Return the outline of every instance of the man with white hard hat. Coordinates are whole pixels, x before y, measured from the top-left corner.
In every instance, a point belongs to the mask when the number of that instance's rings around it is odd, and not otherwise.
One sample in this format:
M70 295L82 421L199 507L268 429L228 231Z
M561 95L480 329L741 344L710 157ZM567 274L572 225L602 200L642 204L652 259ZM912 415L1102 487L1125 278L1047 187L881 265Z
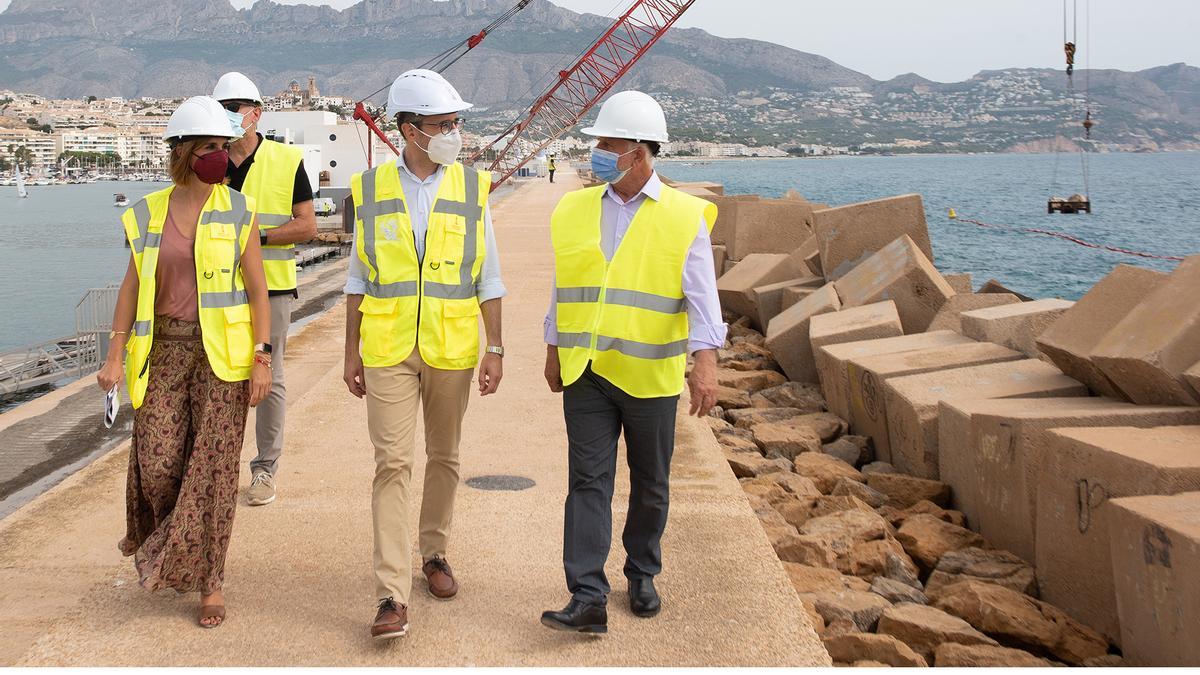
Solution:
M429 594L444 601L454 597L459 587L446 557L459 471L459 444L474 368L478 363L478 392L485 397L497 391L502 375L501 299L505 294L488 203L492 176L457 162L462 145L460 112L471 107L439 73L418 68L399 75L390 89L387 111L394 116L406 143L399 158L353 176L351 184L356 220L354 249L345 290L348 297L344 380L353 395L366 399L368 423L376 464L372 501L377 612L370 634L380 640L406 635L411 584L411 556L408 515L418 404L423 408L426 463L418 540ZM479 318L482 314L487 343L485 354L479 359Z
M218 80L212 95L228 112L232 122L241 132L241 137L231 144L226 175L230 187L253 198L259 209L257 216L271 309L272 390L256 410L256 434L257 456L250 462L251 478L246 501L251 506L270 504L277 497L275 480L283 447L283 431L286 405L283 367L293 299L298 297L294 244L312 240L317 232L312 190L303 162L303 153L300 148L265 139L256 129L262 114L262 98L256 85L241 72L228 72Z
M545 376L552 392L561 392L568 439L569 481L565 509L563 561L571 600L563 610L543 612L541 623L558 630L607 633L607 598L611 587L603 569L611 546L611 508L619 437L624 431L631 487L623 540L631 612L640 617L656 616L662 604L652 579L662 571L660 542L667 520L669 497L668 483L678 400L684 386L688 354L695 360L689 377L692 415L706 415L716 400L716 350L723 345L727 329L721 318L709 234L716 217L715 205L664 185L654 170L654 159L668 137L664 112L655 100L642 92L626 91L612 95L602 106L595 125L582 131L599 139L592 153L592 171L607 184L565 194L552 215L551 232L555 258L555 287L545 324L546 354Z

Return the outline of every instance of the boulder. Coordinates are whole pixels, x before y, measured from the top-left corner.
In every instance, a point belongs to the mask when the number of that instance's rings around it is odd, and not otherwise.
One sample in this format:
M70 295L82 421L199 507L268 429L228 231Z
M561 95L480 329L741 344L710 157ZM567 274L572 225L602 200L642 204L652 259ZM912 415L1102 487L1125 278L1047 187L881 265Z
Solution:
M1141 404L1174 405L1200 405L1200 392L1193 391L1183 376L1184 371L1200 360L1200 303L1195 302L1196 289L1200 287L1200 254L1187 258L1152 292L1142 299L1092 350L1091 360L1130 401Z
M814 631L819 636L825 635L826 627L824 620L811 602L803 601L801 604Z
M831 280L842 278L897 238L907 236L928 260L933 260L933 254L925 219L924 209L920 195L910 194L817 210L812 213L813 232L818 244L822 266L826 277Z
M831 658L836 662L854 663L865 660L881 663L895 667L928 667L928 662L908 646L896 638L886 635L863 633L853 633L830 637L823 635L823 643Z
M919 572L915 564L902 548L897 552L890 552L886 555L883 576L889 579L895 580L917 589L925 590L919 579ZM888 540L898 544L894 540Z
M836 568L836 555L829 549L824 541L817 537L797 535L792 527L791 531L779 530L772 539L772 532L768 531L768 536L779 559L784 562L792 562L817 567Z
M806 428L818 435L822 442L826 443L834 441L847 432L847 425L842 419L835 415L825 412L804 414L788 419L783 423L799 428ZM819 446L815 451L820 452Z
M831 492L831 496L853 496L873 508L877 508L883 505L888 499L885 495L862 483L848 478L840 478Z
M921 604L908 603L886 608L880 618L877 629L880 634L890 635L902 641L924 657L931 660L937 647L943 643L976 644L999 646L996 641L973 628L969 623L939 609Z
M818 372L823 372L824 368L820 362L823 357L821 347L836 344L893 337L902 335L903 331L895 303L891 299L885 301L818 315L811 318L809 329L809 339Z
M822 446L822 452L854 466L858 466L874 456L870 448L870 439L862 436L844 436L830 443Z
M1020 352L1032 358L1042 356L1035 341L1048 327L1073 306L1074 302L1060 299L1044 299L1030 302L997 306L965 312L960 315L963 334L976 340L992 342Z
M930 501L926 500L922 500L904 509L902 513L901 523L909 517L926 513L946 522L961 527L967 527L965 516L959 511L945 509Z
M802 426L797 426L784 423L763 423L757 425L753 428L754 440L765 456L769 458L783 458L791 461L798 455L805 452L821 452L821 438L812 430Z
M746 494L756 496L770 503L775 503L787 495L783 488L774 483L760 481L757 478L753 479L741 479L741 487Z
M928 603L928 599L923 592L905 583L882 576L878 576L871 582L870 591L880 595L894 604L901 603L913 603L919 605L924 605Z
M746 430L734 429L729 433L719 433L716 437L719 444L728 450L737 453L747 453L761 457L761 451L751 437L747 438L741 435L731 432L744 432L750 434Z
M729 387L718 386L717 397L717 404L728 411L750 407L750 396L746 391Z
M772 319L767 328L766 345L789 378L794 381L805 382L819 382L809 335L810 319L815 316L840 310L842 304L832 284L828 284L818 289L799 302L783 311Z
M735 476L739 478L750 478L769 473L790 471L790 464L787 460L779 459L767 459L757 454L743 453L724 448L724 455Z
M1034 568L1018 557L1006 551L969 547L944 553L938 561L926 584L927 590L931 593L961 581L975 581L994 584L1027 595L1037 597L1037 584Z
M784 562L783 565L796 592L804 594L832 591L851 590L865 591L869 588L869 584L863 580L856 577L844 575L833 569L788 562Z
M925 331L946 300L956 293L942 278L928 257L905 235L879 250L851 271L835 281L834 286L843 306L849 308L890 300L894 301L904 332L908 334Z
M820 493L815 484L811 479L789 472L770 473L765 476L768 480L772 480L790 494L798 498L813 497L819 497Z
M867 485L887 496L890 504L898 508L905 509L921 501L929 501L939 506L948 506L950 497L950 488L943 482L918 478L898 473L871 473L866 479Z
M983 538L970 530L947 523L932 516L923 514L908 518L898 530L897 538L909 555L926 571L934 569L941 557L948 552L970 547L978 547L986 544Z
M978 644L966 645L951 642L940 645L934 651L934 665L938 667L956 667L960 668L991 667L1003 668L1022 667L1046 668L1056 664L1022 650L1005 647Z
M1081 665L1085 660L1107 653L1108 644L1098 633L1075 621L1060 610L1048 604L997 585L973 581L963 581L930 593L934 606L960 618L1005 646L1023 649L1039 655L1049 656L1073 665Z
M730 410L726 412L726 419L738 429L751 430L759 424L777 422L798 417L801 413L799 409L793 408L744 408L746 409Z
M811 601L828 625L839 619L850 620L859 631L867 632L873 631L883 611L892 604L881 596L867 591L851 590L847 589L838 591L828 591L811 594Z
M779 370L778 366L771 354L765 347L748 342L741 342L728 349L718 350L718 364L724 369L749 371L758 370Z
M804 497L780 507L782 515L792 525L798 528L802 527L811 519L847 510L859 510L874 514L874 510L869 506L857 498L844 496L829 496L819 495L815 497Z
M804 453L794 458L793 469L797 474L811 478L823 495L831 492L839 479L846 478L862 482L864 477L853 467L833 457L819 453Z
M1124 398L1121 393L1091 360L1092 352L1101 340L1131 311L1167 279L1167 275L1158 271L1127 265L1119 265L1096 284L1073 306L1065 312L1039 336L1036 342L1041 352L1066 374L1081 382L1098 395L1116 398Z
M893 465L884 461L872 461L862 467L861 472L864 476L869 476L873 474L893 474L897 472Z
M1005 305L1014 304L1021 302L1015 295L1004 293L981 293L975 294L967 292L959 294L951 297L945 302L934 317L927 330L950 330L962 335L961 315L965 312Z
M852 546L857 543L881 539L888 536L890 525L881 517L871 510L849 509L809 519L799 530L800 534L822 539L836 555L841 556L848 554Z
M717 368L717 381L720 386L744 391L750 394L769 387L773 387L788 381L781 373L772 370L741 371Z
M824 399L819 386L811 383L787 382L776 386L765 388L751 396L751 407L771 408L776 407L795 408L802 414L822 412L826 409Z
M889 537L854 544L847 555L838 558L834 563L843 573L871 580L882 576L900 581L914 587L920 586L917 580L918 569L895 539ZM911 582L916 581L916 586Z
M821 634L822 638L843 635L858 634L862 632L854 622L848 619L843 618L839 618L827 624L825 631Z

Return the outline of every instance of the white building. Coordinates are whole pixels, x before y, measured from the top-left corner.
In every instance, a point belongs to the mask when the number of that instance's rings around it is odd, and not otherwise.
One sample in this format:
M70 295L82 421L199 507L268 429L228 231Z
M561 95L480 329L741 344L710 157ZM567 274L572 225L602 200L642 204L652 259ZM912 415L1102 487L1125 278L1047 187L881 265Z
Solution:
M8 150L10 145L15 149L21 146L28 148L33 154L35 166L52 166L56 163L58 152L55 136L28 129L0 129L0 155L11 160L12 155Z

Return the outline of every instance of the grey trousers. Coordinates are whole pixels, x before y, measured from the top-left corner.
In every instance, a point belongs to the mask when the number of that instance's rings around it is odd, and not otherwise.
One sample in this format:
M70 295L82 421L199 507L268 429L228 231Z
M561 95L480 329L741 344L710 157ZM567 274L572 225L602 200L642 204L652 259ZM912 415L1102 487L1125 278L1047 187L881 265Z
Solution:
M271 295L269 299L271 311L272 383L269 393L256 408L256 434L257 456L249 463L252 474L263 470L275 476L283 446L283 432L286 408L284 374L284 360L288 331L291 319L292 295Z
M569 489L565 507L563 562L568 587L574 598L596 604L606 604L610 587L604 568L611 547L612 531L611 503L614 490L618 439L624 431L631 484L627 518L622 538L626 554L624 574L629 580L656 576L662 569L660 541L667 522L669 499L669 471L673 449L678 396L646 399L635 398L591 371L590 366L577 381L564 388L563 403L569 447Z

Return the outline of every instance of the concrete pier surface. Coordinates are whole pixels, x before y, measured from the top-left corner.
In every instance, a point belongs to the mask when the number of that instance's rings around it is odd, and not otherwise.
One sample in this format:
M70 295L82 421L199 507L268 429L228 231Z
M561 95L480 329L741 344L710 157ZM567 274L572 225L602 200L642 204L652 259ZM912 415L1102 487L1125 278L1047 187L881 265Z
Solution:
M665 610L655 619L640 619L628 612L619 535L628 496L628 471L620 460L614 502L614 550L610 558L610 633L600 638L553 632L537 622L542 610L562 607L568 597L561 565L562 509L567 473L566 441L559 396L548 391L543 379L542 321L553 280L548 218L560 195L580 185L570 172L560 171L557 184L540 181L523 186L496 206L494 216L509 296L505 300L505 376L498 394L482 400L474 393L464 426L462 478L514 474L536 482L526 491L486 491L460 485L449 557L463 589L453 602L436 602L426 593L415 550L409 636L383 645L367 637L375 606L371 568L370 494L373 462L362 402L348 394L342 380L344 303L307 324L288 344L289 412L275 504L252 508L240 503L226 566L227 621L215 631L196 626L197 594L150 593L139 587L133 567L115 548L124 530L124 493L129 444L123 444L0 522L0 665L326 665L528 665L673 665L828 666L830 660L806 617L795 592L705 421L680 416L673 469L671 514L664 541L664 573L657 579ZM425 459L418 447L411 514L414 534ZM253 456L250 428L242 458Z

